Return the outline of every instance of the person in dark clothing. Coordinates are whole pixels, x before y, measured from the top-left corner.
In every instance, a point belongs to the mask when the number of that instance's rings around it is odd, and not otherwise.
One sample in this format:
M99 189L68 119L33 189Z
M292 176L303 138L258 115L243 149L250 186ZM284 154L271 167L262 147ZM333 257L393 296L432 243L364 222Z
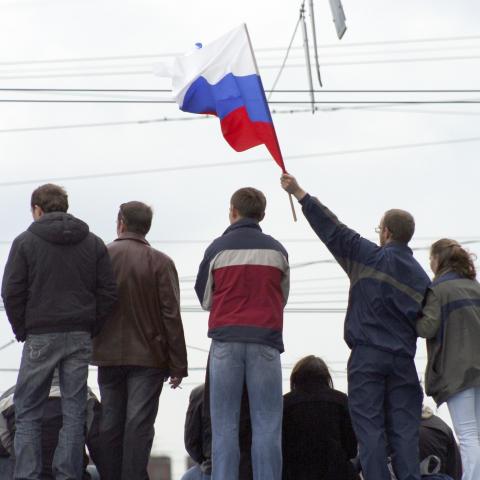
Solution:
M420 462L432 455L434 455L440 459L440 473L448 475L454 480L462 480L462 463L459 449L452 430L443 420L434 414L430 408L424 407L422 411L422 418L420 426L420 441L419 445L420 455Z
M430 279L415 258L408 244L414 234L415 223L411 214L403 210L395 209L386 211L377 230L380 246L368 240L345 225L321 202L304 191L292 175L284 174L281 178L281 185L288 192L294 195L301 204L303 213L320 239L328 248L350 279L349 301L345 321L344 339L352 351L347 365L349 406L352 422L359 445L359 454L365 480L391 480L387 464L387 443L392 448L392 465L398 480L420 480L418 456L418 435L423 397L414 361L417 338L415 325Z
M59 369L59 380L62 393L62 426L53 461L53 472L59 478L80 479L82 475L88 368L92 351L92 337L100 331L116 300L116 286L106 246L101 239L89 231L88 225L68 213L68 198L64 189L50 183L37 188L31 195L31 210L34 221L27 230L14 240L5 268L2 286L2 295L7 315L17 340L25 343L14 396L16 432L14 446L16 460L15 479L39 480L42 468L41 449L41 428L44 406L47 401L55 368Z
M58 375L53 378L48 399L46 403L41 425L42 439L41 445L42 467L40 476L41 480L55 480L52 470L52 466L55 450L58 443L59 435L62 425L62 415L61 396ZM15 407L13 399L15 389L15 385L3 393L0 397L0 480L13 480L15 462L13 448L15 432ZM93 458L98 448L97 436L100 406L99 401L93 392L89 387L88 394L86 420L86 443ZM84 463L82 480L90 480L90 476L87 472L88 457L84 449Z
M118 286L119 300L113 313L106 323L104 329L94 341L92 363L98 366L98 380L102 403L100 434L104 448L97 464L102 480L143 480L148 478L147 468L154 436L154 423L158 412L159 400L165 381L170 377L171 388L177 388L187 373L187 355L180 309L180 292L177 272L173 261L165 254L151 247L145 237L149 232L153 215L152 209L142 202L132 201L121 205L117 217L117 230L118 238L107 246Z
M189 469L183 476L181 480L210 480L212 471L211 452L211 423L209 407L209 392L208 388L209 378L207 367L206 383L200 385L192 390L186 415L184 435L185 448L190 456L197 464ZM251 429L247 391L244 386L241 406L239 436L240 451L239 474L239 480L253 480L251 457Z
M359 478L350 461L357 456L357 443L348 411L348 400L346 394L333 389L333 383L327 366L323 360L310 354L297 362L292 371L290 379L291 391L284 395L283 430L283 480L355 480Z

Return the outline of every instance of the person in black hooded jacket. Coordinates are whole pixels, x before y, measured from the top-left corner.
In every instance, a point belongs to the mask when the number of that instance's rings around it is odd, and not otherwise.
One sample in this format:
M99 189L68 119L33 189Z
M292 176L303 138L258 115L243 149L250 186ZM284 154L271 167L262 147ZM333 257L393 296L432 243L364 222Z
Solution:
M327 366L321 358L310 355L298 361L292 371L290 379L291 391L284 395L283 430L283 480L358 480L359 478L350 460L357 456L357 442L350 419L347 396L343 393L333 389L333 383Z
M17 340L25 343L14 396L16 429L14 448L16 460L15 479L39 479L42 468L41 451L41 425L44 406L48 398L54 370L58 367L62 401L63 422L52 468L57 478L80 479L82 475L88 368L92 351L91 337L98 333L116 301L116 286L106 246L101 239L89 231L88 225L68 213L68 198L64 189L50 183L37 188L31 195L31 208L34 221L27 230L14 240L5 268L2 285L2 295L7 315Z

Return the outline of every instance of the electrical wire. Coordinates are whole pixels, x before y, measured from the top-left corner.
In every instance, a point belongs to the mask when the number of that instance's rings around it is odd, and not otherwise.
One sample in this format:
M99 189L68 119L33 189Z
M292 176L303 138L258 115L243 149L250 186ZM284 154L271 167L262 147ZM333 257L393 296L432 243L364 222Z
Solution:
M160 123L181 122L190 121L207 120L215 117L205 115L200 116L184 117L168 117L148 119L138 120L117 121L86 123L72 124L56 125L29 127L23 127L0 129L0 134L5 133L24 132L43 131L69 129L88 128L114 126L139 125L156 124Z
M400 58L376 59L353 61L329 62L322 62L322 67L332 67L361 65L384 64L399 64L406 63L429 62L457 61L479 59L480 55L458 55L456 56ZM154 75L151 69L145 70L123 70L111 71L89 72L56 73L16 75L2 75L0 70L0 80L9 80L57 78L83 77L122 76ZM277 69L281 65L271 64L260 65L261 70ZM294 64L285 65L285 68L305 68L304 63Z
M1 346L0 347L0 351L1 351L12 345L13 344L17 342L15 341L17 340L13 339L11 340L5 344Z
M453 100L319 100L313 101L301 100L276 100L267 102L270 104L301 104L340 105L412 105L435 104L480 104L480 99L455 99ZM88 99L76 100L78 99L9 99L1 98L0 103L47 103L60 104L64 103L73 104L142 104L176 104L175 100L166 99L144 100L110 100Z
M282 63L275 79L272 85L272 87L269 93L267 100L271 100L270 99L275 90L277 84L280 78L285 66L289 54L295 37L299 26L301 21L301 16L298 17L290 42L288 46Z
M24 88L0 87L0 91L13 92L98 92L121 93L171 93L172 89L134 89L90 88ZM313 93L324 93L328 94L333 93L480 93L480 89L314 89ZM265 90L266 93L309 93L310 89L275 89Z
M460 42L480 39L480 35L468 35L464 36L440 37L430 37L403 39L366 41L353 43L347 42L319 45L318 49L344 49L370 46L421 43L454 42ZM16 60L12 61L1 61L0 66L5 65L17 65L58 63L86 62L99 61L110 61L167 57L182 55L185 52L163 52L164 53L118 55L110 56L88 57L76 57L49 59ZM258 52L285 51L285 46L275 46L273 47L263 47L254 49ZM300 49L304 46L293 46L292 49Z
M95 174L87 174L67 176L5 181L0 182L0 187L18 186L39 183L58 182L95 179L102 178L109 178L157 173L163 173L175 171L183 171L214 168L221 167L243 166L260 163L271 163L271 158L263 158L225 162L199 163L187 165L156 168L115 172L107 172ZM405 144L361 148L357 149L348 149L342 150L293 155L286 157L287 160L330 157L386 151L428 147L432 146L449 145L463 143L476 142L480 141L480 137L470 137L468 138L463 138Z

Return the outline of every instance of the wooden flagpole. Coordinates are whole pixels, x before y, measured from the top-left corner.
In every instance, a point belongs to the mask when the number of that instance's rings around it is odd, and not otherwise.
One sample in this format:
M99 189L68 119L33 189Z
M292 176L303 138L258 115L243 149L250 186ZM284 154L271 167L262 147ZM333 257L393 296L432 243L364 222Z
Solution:
M256 72L260 79L261 79L259 72L257 63L250 37L247 26L244 22L243 25L248 41L252 57L255 67ZM294 222L297 222L297 217L294 206L291 194L288 194L293 218ZM287 173L285 169L283 167L283 173ZM268 103L265 96L265 102L267 102L267 109L268 107ZM281 151L279 145L278 146L281 155ZM278 143L278 138L277 140L277 145ZM282 164L283 162L283 157L282 159ZM263 89L263 84L262 87Z

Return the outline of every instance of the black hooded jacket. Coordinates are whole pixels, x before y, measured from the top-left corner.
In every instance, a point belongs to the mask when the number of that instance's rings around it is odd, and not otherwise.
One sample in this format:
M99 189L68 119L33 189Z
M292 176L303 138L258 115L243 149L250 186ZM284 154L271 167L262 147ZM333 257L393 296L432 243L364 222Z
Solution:
M106 318L110 313L116 300L116 287L109 257L105 245L101 239L89 231L87 224L67 213L55 212L45 214L14 240L5 269L2 285L2 295L6 312L17 340L23 341L28 333L36 334L75 331L90 331L94 335L99 332Z

